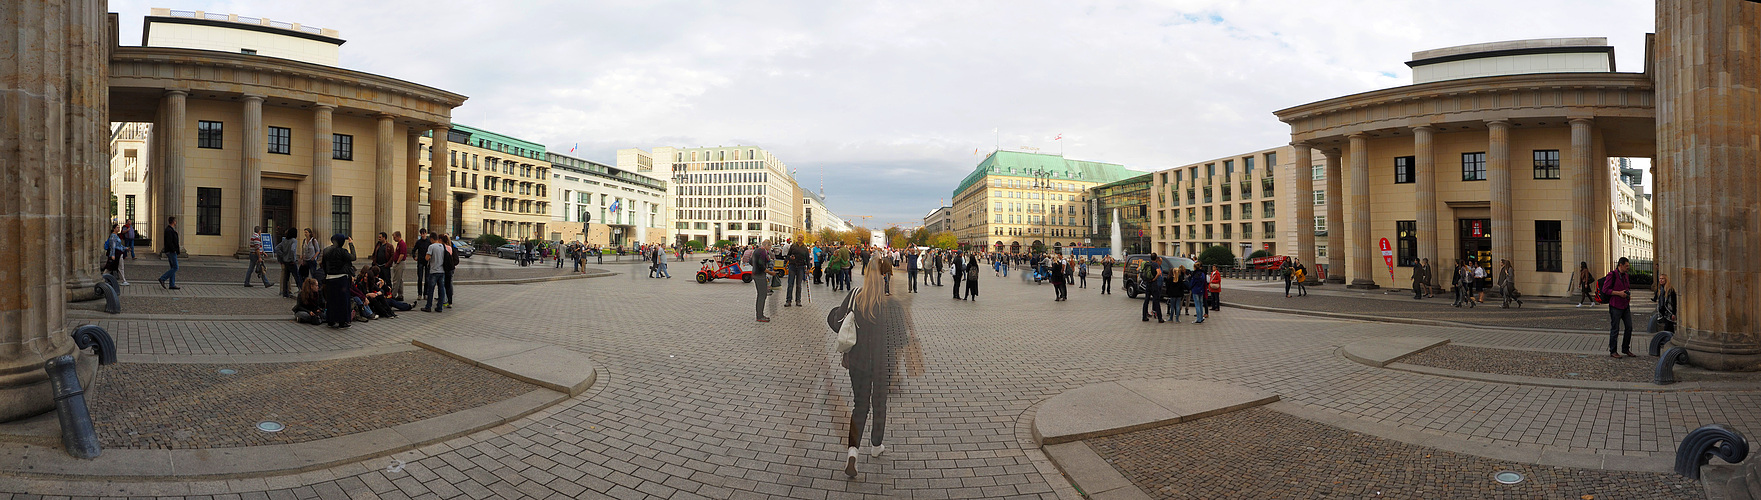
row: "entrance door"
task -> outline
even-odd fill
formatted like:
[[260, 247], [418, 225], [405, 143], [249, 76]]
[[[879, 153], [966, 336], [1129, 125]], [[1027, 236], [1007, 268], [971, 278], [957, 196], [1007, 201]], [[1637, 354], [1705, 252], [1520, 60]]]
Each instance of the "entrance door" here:
[[1490, 235], [1490, 219], [1458, 219], [1458, 239], [1461, 243], [1459, 258], [1473, 259], [1479, 266], [1491, 269], [1491, 253], [1492, 243]]
[[293, 227], [294, 209], [294, 192], [290, 190], [264, 188], [262, 196], [262, 226], [265, 232], [273, 235], [277, 238], [281, 238], [288, 229]]

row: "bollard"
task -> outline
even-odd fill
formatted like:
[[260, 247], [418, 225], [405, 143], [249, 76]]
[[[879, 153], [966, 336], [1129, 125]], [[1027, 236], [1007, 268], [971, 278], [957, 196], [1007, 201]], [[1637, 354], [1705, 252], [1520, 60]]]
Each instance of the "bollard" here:
[[123, 290], [118, 279], [114, 275], [106, 273], [102, 275], [103, 281], [109, 284], [116, 292], [119, 297], [123, 294]]
[[1690, 479], [1696, 480], [1700, 479], [1700, 468], [1708, 463], [1711, 456], [1715, 455], [1727, 462], [1734, 464], [1742, 462], [1750, 452], [1745, 438], [1741, 433], [1718, 424], [1708, 424], [1690, 432], [1678, 446], [1675, 465], [1675, 472]]
[[90, 324], [77, 327], [71, 335], [78, 349], [83, 350], [89, 348], [94, 348], [94, 353], [99, 359], [99, 365], [108, 365], [116, 362], [116, 351], [113, 339], [103, 328]]
[[107, 282], [100, 281], [94, 285], [94, 289], [97, 294], [105, 298], [104, 312], [111, 314], [119, 314], [121, 309], [120, 300], [118, 289]]
[[1687, 351], [1680, 347], [1670, 347], [1658, 360], [1654, 370], [1654, 383], [1658, 385], [1665, 385], [1672, 384], [1676, 382], [1673, 375], [1673, 366], [1677, 364], [1685, 364], [1688, 360]]
[[1667, 344], [1672, 340], [1673, 332], [1667, 331], [1660, 331], [1655, 334], [1649, 343], [1648, 354], [1653, 357], [1660, 356], [1663, 346]]
[[95, 459], [100, 455], [101, 451], [83, 394], [83, 388], [79, 383], [74, 356], [64, 355], [46, 361], [45, 366], [56, 405], [56, 411], [62, 431], [62, 442], [67, 453], [75, 458], [86, 459]]

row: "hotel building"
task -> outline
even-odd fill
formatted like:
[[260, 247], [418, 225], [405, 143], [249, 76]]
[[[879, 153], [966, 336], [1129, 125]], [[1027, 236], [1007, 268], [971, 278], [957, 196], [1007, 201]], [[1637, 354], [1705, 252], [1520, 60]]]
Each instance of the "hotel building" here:
[[1060, 250], [1064, 247], [1089, 246], [1090, 217], [1094, 210], [1089, 204], [1088, 188], [1114, 182], [1142, 173], [1115, 164], [1067, 159], [1058, 155], [998, 150], [989, 155], [955, 188], [950, 219], [961, 248], [984, 248], [990, 251], [1029, 252], [1037, 242], [1049, 250]]

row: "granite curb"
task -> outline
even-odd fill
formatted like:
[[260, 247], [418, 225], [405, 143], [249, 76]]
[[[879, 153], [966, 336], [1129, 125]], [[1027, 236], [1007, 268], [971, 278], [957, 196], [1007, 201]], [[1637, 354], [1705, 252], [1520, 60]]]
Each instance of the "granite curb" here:
[[1550, 329], [1498, 326], [1435, 320], [1341, 313], [1270, 307], [1227, 302], [1222, 302], [1222, 306], [1254, 311], [1278, 313], [1317, 317], [1373, 322], [1407, 324], [1442, 327], [1549, 333], [1595, 334], [1599, 335], [1606, 334], [1606, 331], [1596, 330], [1561, 329]]
[[1384, 367], [1398, 360], [1450, 342], [1448, 338], [1420, 337], [1393, 337], [1391, 338], [1373, 338], [1354, 341], [1342, 346], [1338, 351], [1346, 358], [1365, 365], [1379, 368]]
[[118, 354], [118, 361], [125, 363], [164, 364], [247, 364], [270, 363], [314, 362], [419, 350], [421, 348], [408, 343], [401, 343], [354, 349], [296, 353], [209, 355], [135, 354]]
[[1761, 391], [1754, 383], [1733, 381], [1687, 381], [1666, 385], [1638, 382], [1624, 382], [1589, 380], [1559, 379], [1465, 371], [1402, 363], [1391, 363], [1384, 368], [1428, 375], [1486, 382], [1574, 389], [1658, 392], [1748, 392]]

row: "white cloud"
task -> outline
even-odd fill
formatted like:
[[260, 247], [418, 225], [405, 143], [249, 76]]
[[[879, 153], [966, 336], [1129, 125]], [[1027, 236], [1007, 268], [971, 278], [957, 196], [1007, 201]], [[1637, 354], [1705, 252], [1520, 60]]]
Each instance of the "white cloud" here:
[[[1286, 143], [1288, 130], [1270, 114], [1278, 108], [1407, 83], [1411, 72], [1403, 65], [1414, 51], [1485, 41], [1568, 36], [1607, 36], [1616, 47], [1621, 70], [1641, 68], [1643, 35], [1652, 29], [1652, 2], [1637, 0], [1486, 1], [1482, 2], [1400, 1], [1185, 0], [1157, 2], [982, 1], [958, 2], [463, 2], [243, 1], [181, 3], [175, 7], [264, 16], [341, 30], [343, 66], [438, 87], [472, 97], [454, 116], [457, 121], [562, 148], [580, 142], [584, 156], [610, 162], [615, 148], [749, 144], [769, 148], [802, 173], [803, 184], [816, 187], [823, 172], [834, 211], [907, 221], [933, 209], [980, 158], [971, 149], [989, 149], [999, 141], [991, 129], [1000, 127], [1003, 147], [1032, 146], [1056, 153], [1055, 135], [1064, 134], [1066, 155], [1148, 170]], [[140, 17], [158, 3], [124, 0], [110, 3], [122, 15], [123, 41], [139, 41]]]

